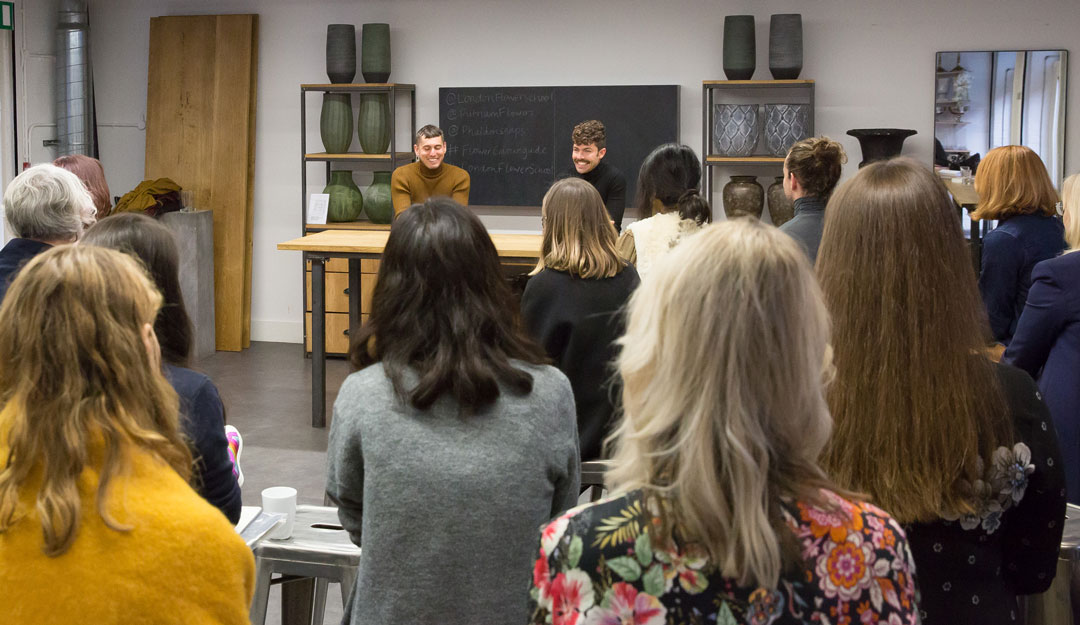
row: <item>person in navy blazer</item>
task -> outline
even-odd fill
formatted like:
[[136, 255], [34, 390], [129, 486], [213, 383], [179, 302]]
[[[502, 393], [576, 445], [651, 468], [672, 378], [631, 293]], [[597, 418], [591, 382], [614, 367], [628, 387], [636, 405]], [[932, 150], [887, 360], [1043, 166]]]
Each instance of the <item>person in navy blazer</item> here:
[[972, 213], [972, 220], [998, 220], [1000, 225], [984, 237], [979, 288], [987, 311], [994, 340], [1007, 346], [1012, 338], [1031, 285], [1031, 271], [1037, 263], [1057, 256], [1065, 249], [1064, 228], [1055, 213], [1058, 196], [1039, 156], [1027, 147], [1011, 145], [992, 149], [978, 166], [974, 185], [980, 198], [977, 210]]
[[1080, 249], [1080, 174], [1075, 174], [1064, 180], [1063, 191], [1065, 232], [1070, 248], [1066, 254], [1036, 264], [1031, 275], [1032, 280], [1026, 303], [1004, 357], [1007, 362], [1023, 369], [1036, 378], [1057, 430], [1065, 466], [1068, 502], [1080, 505], [1080, 254], [1070, 253]]

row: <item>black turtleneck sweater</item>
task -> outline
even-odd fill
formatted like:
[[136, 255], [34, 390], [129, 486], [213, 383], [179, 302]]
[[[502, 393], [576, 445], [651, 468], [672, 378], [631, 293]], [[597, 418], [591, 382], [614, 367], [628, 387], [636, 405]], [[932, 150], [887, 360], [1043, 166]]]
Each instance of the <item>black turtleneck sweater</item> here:
[[800, 243], [809, 257], [811, 264], [815, 262], [822, 235], [825, 206], [825, 202], [816, 197], [807, 196], [795, 200], [794, 205], [795, 216], [778, 228]]
[[567, 177], [576, 177], [584, 179], [595, 187], [600, 194], [617, 231], [621, 232], [621, 224], [624, 212], [626, 200], [626, 180], [618, 169], [602, 160], [595, 168], [583, 174], [579, 174], [572, 163], [567, 173]]

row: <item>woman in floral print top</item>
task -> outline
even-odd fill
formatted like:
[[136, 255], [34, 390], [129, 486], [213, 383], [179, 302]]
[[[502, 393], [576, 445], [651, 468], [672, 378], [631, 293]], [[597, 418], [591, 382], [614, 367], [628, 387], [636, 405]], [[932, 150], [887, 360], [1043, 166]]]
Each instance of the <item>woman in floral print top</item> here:
[[[828, 374], [828, 318], [804, 253], [792, 239], [757, 220], [739, 219], [707, 227], [664, 257], [633, 297], [618, 366], [624, 381], [624, 417], [610, 441], [614, 448], [606, 480], [616, 496], [572, 510], [542, 528], [533, 574], [533, 623], [559, 625], [622, 625], [856, 623], [917, 624], [915, 570], [904, 531], [885, 511], [841, 495], [816, 464], [831, 427], [822, 381]], [[718, 302], [725, 302], [725, 315], [715, 315]]]

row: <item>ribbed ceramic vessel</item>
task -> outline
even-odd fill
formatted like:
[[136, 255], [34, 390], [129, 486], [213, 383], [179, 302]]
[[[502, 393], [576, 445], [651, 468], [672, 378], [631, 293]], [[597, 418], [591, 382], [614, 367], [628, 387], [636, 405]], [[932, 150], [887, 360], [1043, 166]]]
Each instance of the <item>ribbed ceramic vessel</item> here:
[[769, 152], [776, 156], [786, 156], [789, 149], [796, 142], [810, 136], [810, 106], [802, 104], [764, 104], [765, 116], [764, 127], [766, 147]]
[[770, 19], [769, 48], [769, 69], [774, 79], [778, 80], [799, 78], [803, 63], [803, 43], [801, 14], [773, 14]]
[[330, 222], [346, 222], [358, 220], [363, 211], [363, 197], [359, 188], [353, 180], [351, 171], [345, 170], [331, 171], [330, 183], [324, 188], [323, 193], [330, 194], [327, 221]]
[[783, 186], [783, 176], [777, 176], [774, 181], [768, 188], [766, 192], [770, 217], [773, 225], [779, 226], [791, 220], [794, 216], [794, 209], [793, 202], [786, 196]]
[[385, 23], [369, 23], [362, 25], [362, 41], [361, 70], [366, 82], [373, 83], [387, 83], [391, 72], [390, 25]]
[[390, 141], [389, 112], [389, 96], [385, 94], [361, 94], [357, 126], [360, 144], [363, 151], [369, 154], [383, 154], [387, 152]]
[[756, 180], [756, 176], [732, 176], [730, 181], [723, 188], [722, 197], [725, 214], [730, 218], [749, 215], [760, 218], [764, 208], [764, 189]]
[[351, 24], [331, 24], [327, 27], [326, 50], [326, 70], [331, 83], [351, 83], [356, 73], [356, 41], [355, 26]]
[[350, 94], [326, 93], [323, 97], [323, 102], [320, 115], [320, 134], [325, 151], [329, 153], [336, 154], [347, 152], [352, 140], [353, 132], [353, 115]]
[[373, 183], [364, 189], [364, 205], [367, 216], [373, 223], [386, 224], [391, 223], [393, 216], [393, 208], [391, 194], [391, 171], [375, 171]]
[[756, 65], [756, 44], [754, 15], [730, 15], [725, 17], [724, 26], [723, 51], [723, 69], [726, 76], [729, 80], [748, 80], [752, 78]]
[[760, 135], [758, 120], [758, 105], [715, 104], [714, 109], [714, 122], [715, 150], [718, 155], [744, 157], [752, 155], [755, 151]]

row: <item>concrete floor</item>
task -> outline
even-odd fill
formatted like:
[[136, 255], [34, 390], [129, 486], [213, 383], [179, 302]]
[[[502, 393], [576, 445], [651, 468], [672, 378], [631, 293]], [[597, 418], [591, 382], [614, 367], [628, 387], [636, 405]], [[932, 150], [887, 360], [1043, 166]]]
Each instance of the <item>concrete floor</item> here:
[[[261, 490], [271, 486], [292, 486], [298, 490], [298, 503], [323, 505], [326, 468], [327, 429], [311, 428], [311, 360], [304, 357], [301, 344], [253, 343], [251, 348], [238, 353], [220, 352], [197, 363], [194, 368], [208, 375], [216, 383], [225, 406], [227, 423], [236, 426], [243, 436], [244, 446], [240, 461], [245, 479], [242, 489], [244, 505], [260, 506]], [[327, 359], [327, 414], [329, 422], [333, 401], [342, 382], [350, 371], [349, 363], [340, 359]], [[339, 623], [342, 612], [340, 594], [336, 585], [330, 585], [324, 623]], [[275, 584], [271, 592], [266, 624], [280, 623], [280, 590]]]

